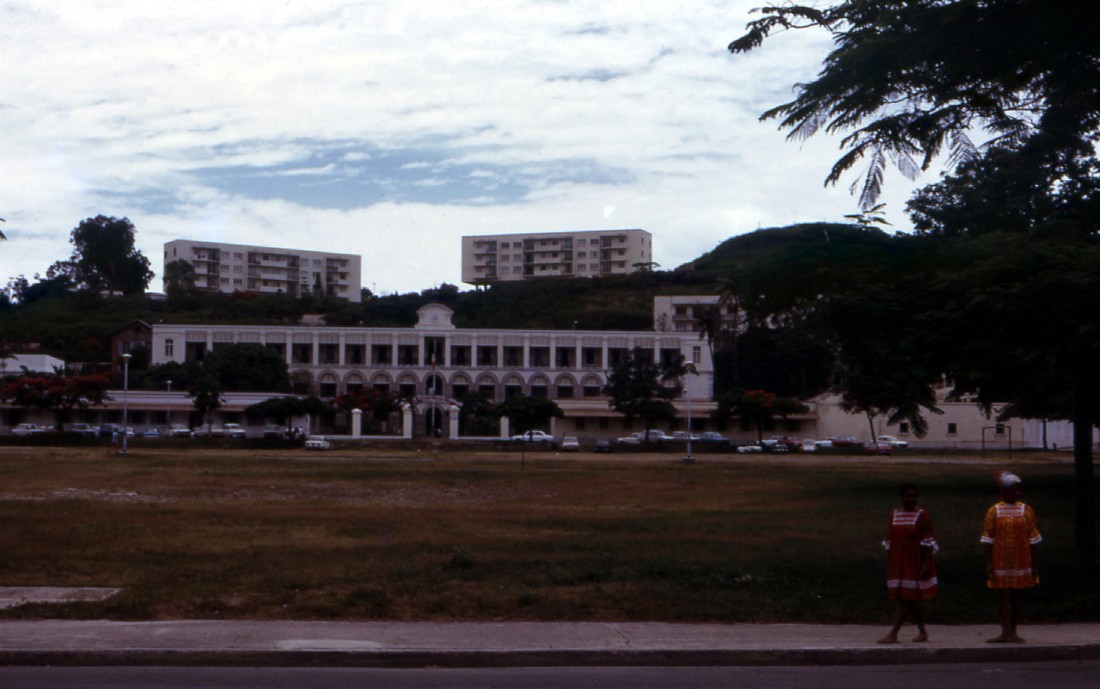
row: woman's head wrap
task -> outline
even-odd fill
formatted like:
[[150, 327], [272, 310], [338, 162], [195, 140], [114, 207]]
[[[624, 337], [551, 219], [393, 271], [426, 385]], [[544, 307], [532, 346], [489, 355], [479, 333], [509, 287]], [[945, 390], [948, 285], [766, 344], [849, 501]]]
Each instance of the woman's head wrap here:
[[995, 481], [996, 485], [999, 490], [1005, 490], [1014, 485], [1021, 483], [1021, 479], [1016, 475], [1008, 471], [1000, 471], [995, 474]]

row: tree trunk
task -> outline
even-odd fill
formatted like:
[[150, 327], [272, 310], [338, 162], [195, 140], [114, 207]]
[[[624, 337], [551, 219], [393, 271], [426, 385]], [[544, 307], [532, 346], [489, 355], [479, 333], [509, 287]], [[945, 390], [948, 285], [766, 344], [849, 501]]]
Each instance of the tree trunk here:
[[1076, 492], [1075, 542], [1078, 559], [1083, 571], [1090, 575], [1097, 573], [1096, 549], [1097, 545], [1094, 478], [1094, 466], [1092, 440], [1094, 421], [1087, 393], [1079, 383], [1074, 396], [1073, 422], [1074, 448], [1074, 465]]

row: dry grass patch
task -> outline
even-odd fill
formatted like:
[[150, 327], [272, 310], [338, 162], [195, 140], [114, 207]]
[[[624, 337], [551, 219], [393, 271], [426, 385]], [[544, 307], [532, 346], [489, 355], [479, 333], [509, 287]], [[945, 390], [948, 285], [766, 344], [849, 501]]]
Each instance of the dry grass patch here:
[[[992, 600], [984, 590], [977, 532], [990, 500], [991, 465], [905, 463], [899, 460], [736, 461], [714, 457], [689, 466], [668, 458], [569, 458], [528, 454], [524, 468], [513, 455], [344, 452], [325, 455], [270, 451], [140, 449], [125, 457], [92, 449], [0, 448], [1, 585], [117, 586], [124, 592], [108, 602], [21, 607], [4, 616], [108, 617], [122, 619], [225, 618], [272, 619], [803, 621], [883, 622], [891, 612], [883, 597], [881, 538], [901, 480], [917, 480], [940, 533], [942, 594], [929, 613], [938, 622], [992, 620]], [[1082, 580], [1072, 563], [1072, 470], [1066, 465], [1033, 463], [1021, 468], [1044, 531], [1044, 585], [1028, 598], [1030, 619], [1087, 619], [1100, 605], [1096, 583]]]

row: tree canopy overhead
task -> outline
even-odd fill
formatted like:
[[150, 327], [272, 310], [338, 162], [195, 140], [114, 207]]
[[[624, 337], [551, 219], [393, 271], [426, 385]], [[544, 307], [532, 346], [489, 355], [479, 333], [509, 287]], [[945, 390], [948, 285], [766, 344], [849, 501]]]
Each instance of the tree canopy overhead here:
[[1100, 122], [1100, 62], [1094, 28], [1100, 23], [1100, 4], [1092, 0], [844, 0], [823, 8], [794, 4], [756, 9], [763, 17], [747, 25], [747, 32], [728, 46], [734, 54], [759, 48], [772, 32], [819, 27], [830, 32], [835, 46], [815, 80], [795, 85], [796, 99], [766, 111], [761, 118], [774, 119], [796, 139], [804, 139], [820, 131], [842, 134], [844, 154], [834, 165], [825, 182], [833, 183], [865, 157], [870, 161], [859, 188], [861, 208], [870, 208], [880, 194], [886, 162], [891, 159], [903, 173], [912, 177], [948, 148], [955, 163], [980, 156], [967, 132], [984, 129], [992, 146], [1013, 149], [1038, 140], [1047, 162], [1090, 155]]

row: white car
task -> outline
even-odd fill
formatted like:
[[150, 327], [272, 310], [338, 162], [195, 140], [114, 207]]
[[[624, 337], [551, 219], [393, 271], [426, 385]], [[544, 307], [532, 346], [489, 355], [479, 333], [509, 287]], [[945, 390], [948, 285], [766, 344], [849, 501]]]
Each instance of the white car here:
[[639, 442], [670, 442], [675, 440], [674, 436], [667, 435], [663, 430], [657, 429], [649, 429], [634, 433], [633, 435], [637, 438]]
[[188, 426], [181, 424], [172, 424], [166, 434], [171, 437], [193, 437], [194, 433]]
[[802, 439], [801, 450], [804, 453], [815, 453], [819, 448], [818, 442], [813, 439]]
[[896, 449], [905, 449], [909, 447], [909, 442], [899, 439], [895, 436], [889, 435], [879, 435], [876, 442], [887, 444]]
[[569, 436], [563, 438], [560, 447], [561, 451], [566, 452], [580, 452], [580, 447], [578, 438]]
[[234, 423], [226, 423], [223, 427], [223, 432], [225, 436], [232, 438], [244, 438], [248, 436], [245, 430], [240, 424]]
[[11, 430], [12, 434], [16, 436], [23, 437], [38, 435], [44, 433], [44, 429], [36, 424], [32, 423], [20, 423]]
[[324, 450], [331, 449], [331, 443], [322, 436], [308, 437], [305, 443], [305, 449], [316, 450]]
[[523, 441], [533, 443], [553, 444], [555, 440], [553, 436], [541, 430], [531, 430], [521, 434], [512, 436], [512, 441]]
[[758, 444], [750, 444], [746, 445], [739, 445], [737, 448], [737, 452], [741, 454], [754, 453], [759, 453], [763, 451], [763, 447]]

